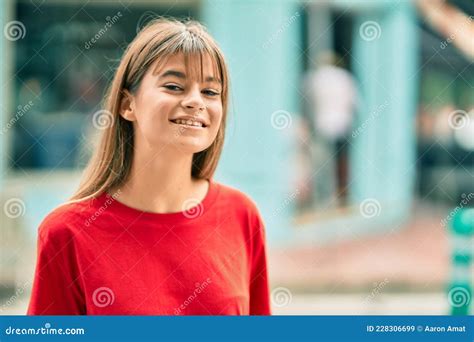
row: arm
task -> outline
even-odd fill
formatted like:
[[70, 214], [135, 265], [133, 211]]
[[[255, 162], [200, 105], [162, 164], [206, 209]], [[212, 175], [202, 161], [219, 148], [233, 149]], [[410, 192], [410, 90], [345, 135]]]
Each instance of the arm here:
[[473, 18], [467, 15], [455, 7], [441, 0], [434, 1], [428, 0], [417, 0], [417, 6], [422, 14], [433, 28], [442, 34], [446, 39], [450, 39], [453, 44], [471, 60], [474, 60], [474, 25]]
[[268, 276], [266, 252], [264, 227], [260, 218], [258, 217], [256, 230], [254, 232], [252, 247], [252, 263], [250, 285], [250, 315], [271, 315]]
[[59, 237], [53, 235], [48, 224], [43, 224], [40, 230], [38, 241], [37, 263], [34, 277], [34, 281], [27, 315], [77, 315], [86, 313], [82, 290], [79, 284], [81, 278], [79, 277], [74, 254], [74, 245], [71, 238], [66, 238], [67, 234], [63, 232], [55, 232]]

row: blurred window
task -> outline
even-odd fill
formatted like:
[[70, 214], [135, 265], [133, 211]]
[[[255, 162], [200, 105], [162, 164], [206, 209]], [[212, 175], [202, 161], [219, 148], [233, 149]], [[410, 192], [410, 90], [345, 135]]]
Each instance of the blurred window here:
[[132, 41], [138, 29], [153, 17], [159, 15], [165, 15], [177, 17], [195, 17], [198, 11], [196, 1], [177, 2], [173, 1], [148, 2], [142, 1], [104, 1], [96, 2], [64, 1], [33, 2], [27, 1], [17, 1], [14, 7], [16, 15], [13, 20], [17, 20], [24, 25], [25, 33], [24, 37], [13, 42], [12, 91], [15, 97], [12, 101], [13, 109], [9, 116], [16, 122], [12, 126], [12, 141], [8, 161], [12, 169], [45, 168], [50, 169], [79, 167], [84, 165], [91, 151], [83, 146], [89, 143], [89, 134], [93, 113], [99, 110], [106, 88], [114, 75], [114, 71], [127, 44]]

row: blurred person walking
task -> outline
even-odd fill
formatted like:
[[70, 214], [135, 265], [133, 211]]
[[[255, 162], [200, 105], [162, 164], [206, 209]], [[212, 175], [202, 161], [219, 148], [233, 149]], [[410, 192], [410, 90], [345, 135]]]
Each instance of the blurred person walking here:
[[316, 201], [324, 207], [330, 206], [334, 204], [344, 205], [346, 201], [348, 169], [347, 156], [347, 144], [346, 139], [352, 125], [353, 117], [357, 102], [357, 93], [355, 80], [349, 71], [344, 68], [342, 59], [331, 52], [324, 52], [317, 59], [317, 68], [308, 71], [304, 78], [303, 89], [307, 102], [306, 114], [314, 124], [314, 166], [317, 171], [315, 178]]

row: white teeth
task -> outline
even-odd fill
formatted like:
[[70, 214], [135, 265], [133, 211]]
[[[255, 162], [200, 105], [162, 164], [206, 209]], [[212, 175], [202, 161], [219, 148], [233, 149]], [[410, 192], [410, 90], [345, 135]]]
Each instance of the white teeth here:
[[178, 119], [174, 121], [178, 124], [192, 126], [199, 127], [203, 127], [203, 124], [199, 122], [191, 120]]

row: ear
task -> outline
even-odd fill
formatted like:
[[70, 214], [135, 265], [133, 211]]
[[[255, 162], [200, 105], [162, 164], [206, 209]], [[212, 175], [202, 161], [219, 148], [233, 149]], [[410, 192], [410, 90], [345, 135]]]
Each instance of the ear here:
[[136, 121], [135, 110], [135, 101], [134, 97], [128, 90], [124, 89], [123, 92], [123, 96], [121, 101], [119, 113], [125, 119], [129, 121]]

